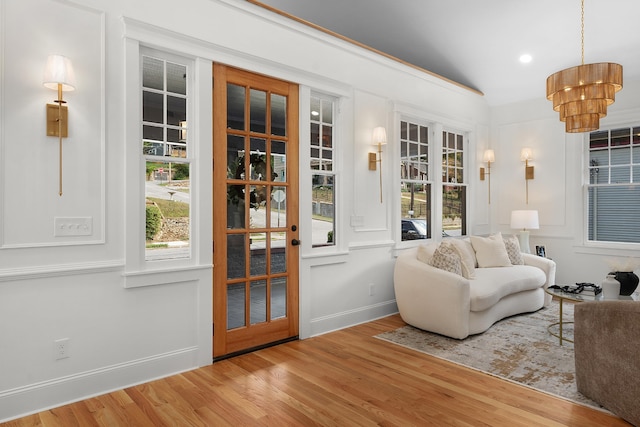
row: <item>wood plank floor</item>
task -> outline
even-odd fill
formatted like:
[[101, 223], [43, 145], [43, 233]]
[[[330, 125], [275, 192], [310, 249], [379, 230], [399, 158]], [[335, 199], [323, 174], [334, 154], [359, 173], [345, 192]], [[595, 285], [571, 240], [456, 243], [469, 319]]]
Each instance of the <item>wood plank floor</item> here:
[[626, 422], [614, 416], [560, 399], [373, 338], [375, 335], [404, 325], [399, 315], [389, 317], [310, 339], [285, 344], [218, 362], [213, 365], [36, 414], [3, 424], [7, 426], [313, 426], [580, 426], [629, 426]]

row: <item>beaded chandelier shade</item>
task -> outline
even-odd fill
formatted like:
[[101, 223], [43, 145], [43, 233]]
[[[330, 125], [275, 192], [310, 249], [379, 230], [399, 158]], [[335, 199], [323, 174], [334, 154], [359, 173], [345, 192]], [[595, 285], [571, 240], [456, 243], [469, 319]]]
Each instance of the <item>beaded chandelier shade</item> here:
[[560, 120], [565, 123], [565, 130], [569, 133], [590, 132], [598, 129], [600, 118], [605, 117], [607, 113], [607, 107], [615, 102], [615, 93], [622, 88], [623, 76], [623, 70], [621, 65], [614, 63], [602, 63], [584, 64], [584, 0], [581, 0], [581, 31], [582, 61], [581, 65], [569, 68], [555, 73], [548, 77], [546, 83], [547, 99], [553, 102], [553, 110], [559, 112]]

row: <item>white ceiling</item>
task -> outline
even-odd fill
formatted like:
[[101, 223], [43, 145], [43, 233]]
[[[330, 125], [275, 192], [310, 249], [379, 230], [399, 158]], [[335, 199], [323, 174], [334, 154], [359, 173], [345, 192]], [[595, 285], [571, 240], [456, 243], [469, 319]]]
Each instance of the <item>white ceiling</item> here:
[[[259, 0], [266, 4], [452, 80], [483, 92], [488, 103], [493, 106], [536, 98], [545, 98], [545, 80], [551, 73], [581, 64], [580, 0]], [[640, 0], [585, 0], [585, 63], [616, 62], [623, 66], [625, 80], [640, 80]], [[534, 58], [529, 64], [519, 63], [519, 57], [527, 52]]]

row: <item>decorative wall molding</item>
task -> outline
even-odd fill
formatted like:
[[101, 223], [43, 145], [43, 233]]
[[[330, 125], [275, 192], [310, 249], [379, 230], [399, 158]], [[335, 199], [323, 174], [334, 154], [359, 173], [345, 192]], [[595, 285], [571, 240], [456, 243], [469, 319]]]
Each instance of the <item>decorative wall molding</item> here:
[[124, 260], [107, 260], [103, 261], [71, 264], [63, 264], [36, 266], [8, 269], [0, 269], [0, 283], [19, 280], [39, 279], [75, 275], [85, 275], [102, 273], [114, 271], [121, 271], [124, 267]]

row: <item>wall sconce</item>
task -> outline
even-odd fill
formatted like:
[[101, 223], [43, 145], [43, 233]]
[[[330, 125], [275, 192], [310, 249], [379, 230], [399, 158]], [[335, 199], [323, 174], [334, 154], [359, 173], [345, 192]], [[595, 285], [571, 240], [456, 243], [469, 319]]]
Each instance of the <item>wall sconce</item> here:
[[491, 163], [495, 161], [495, 155], [493, 149], [486, 149], [483, 156], [483, 161], [487, 163], [487, 167], [486, 172], [484, 167], [480, 167], [480, 179], [481, 181], [485, 180], [486, 175], [488, 182], [488, 202], [490, 205], [490, 175]]
[[538, 210], [514, 210], [511, 214], [511, 220], [510, 227], [513, 229], [520, 229], [519, 240], [520, 248], [523, 253], [530, 253], [529, 240], [529, 229], [538, 229], [539, 225]]
[[371, 151], [368, 155], [369, 161], [369, 170], [374, 171], [377, 169], [377, 163], [380, 163], [379, 173], [380, 179], [380, 202], [382, 203], [383, 199], [382, 198], [382, 156], [381, 158], [382, 150], [382, 145], [386, 145], [387, 141], [386, 131], [384, 127], [377, 127], [373, 129], [373, 133], [372, 140], [374, 145], [377, 145], [377, 153]]
[[62, 105], [67, 102], [63, 100], [63, 91], [73, 91], [75, 88], [75, 76], [71, 62], [68, 58], [60, 55], [49, 55], [47, 61], [43, 78], [43, 85], [50, 89], [57, 90], [58, 94], [57, 98], [54, 102], [58, 105], [52, 104], [46, 104], [46, 130], [47, 136], [57, 136], [59, 140], [59, 195], [62, 196], [62, 138], [68, 137], [68, 111], [67, 106]]
[[520, 158], [520, 160], [525, 162], [525, 173], [526, 195], [526, 204], [528, 204], [528, 181], [534, 179], [534, 167], [529, 165], [527, 161], [532, 160], [532, 150], [529, 148], [522, 148]]

